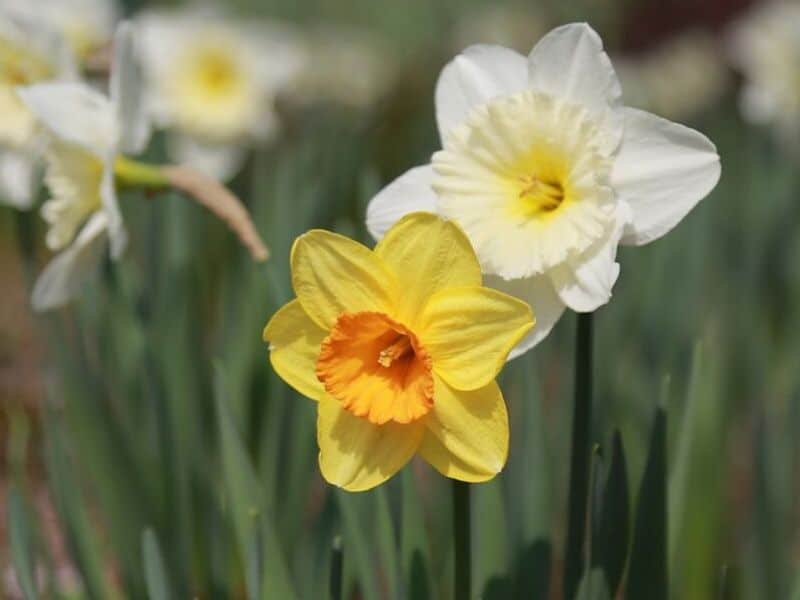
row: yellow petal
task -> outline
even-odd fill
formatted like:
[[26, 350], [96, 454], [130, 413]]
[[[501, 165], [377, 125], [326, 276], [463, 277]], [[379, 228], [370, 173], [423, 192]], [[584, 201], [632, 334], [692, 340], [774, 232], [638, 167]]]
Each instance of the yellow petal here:
[[391, 422], [381, 425], [376, 425], [343, 409], [338, 401], [326, 395], [318, 404], [317, 438], [320, 450], [319, 457], [320, 468], [325, 479], [330, 483], [351, 491], [364, 491], [383, 483], [405, 465], [417, 451], [425, 429], [423, 421], [406, 424]]
[[445, 289], [431, 298], [422, 313], [418, 333], [422, 345], [431, 356], [434, 371], [453, 387], [462, 390], [471, 390], [483, 387], [495, 378], [504, 364], [509, 353], [535, 324], [530, 306], [523, 301], [493, 289], [477, 287]]
[[395, 284], [393, 276], [380, 259], [364, 246], [343, 236], [323, 230], [313, 230], [297, 238], [291, 252], [292, 283], [295, 292], [305, 311], [318, 325], [327, 330], [332, 328], [338, 316], [344, 312], [376, 311], [386, 313], [392, 312]]
[[498, 385], [494, 382], [480, 389], [468, 392], [457, 391], [437, 377], [433, 410], [428, 416], [426, 422], [427, 428], [419, 450], [421, 456], [446, 477], [469, 482], [479, 482], [491, 479], [504, 467], [507, 457], [509, 437], [508, 417], [503, 397]]
[[321, 344], [326, 335], [326, 331], [316, 325], [304, 311], [299, 301], [295, 299], [284, 306], [275, 313], [266, 326], [263, 332], [263, 339], [270, 344], [270, 362], [280, 377], [300, 393], [314, 400], [318, 400], [325, 392], [323, 385], [317, 378], [315, 371]]
[[432, 213], [410, 213], [396, 223], [376, 246], [375, 252], [395, 274], [401, 291], [395, 316], [399, 321], [413, 326], [414, 320], [431, 295], [444, 288], [455, 286], [481, 286], [481, 272], [479, 264], [468, 238], [454, 223], [445, 221]]

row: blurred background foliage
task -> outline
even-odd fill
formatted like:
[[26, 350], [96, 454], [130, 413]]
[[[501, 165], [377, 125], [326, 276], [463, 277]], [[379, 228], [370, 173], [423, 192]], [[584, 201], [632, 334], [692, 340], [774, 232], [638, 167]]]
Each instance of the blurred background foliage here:
[[[718, 41], [726, 23], [750, 2], [729, 0], [488, 2], [484, 0], [294, 0], [230, 0], [231, 10], [289, 20], [305, 28], [340, 26], [367, 33], [381, 42], [391, 82], [369, 106], [350, 107], [308, 99], [278, 103], [285, 126], [277, 142], [255, 151], [230, 185], [250, 207], [273, 256], [265, 266], [255, 265], [219, 221], [176, 195], [125, 193], [121, 205], [133, 240], [124, 259], [104, 271], [70, 308], [34, 320], [27, 306], [27, 289], [45, 257], [39, 216], [0, 209], [0, 265], [4, 297], [0, 314], [0, 439], [4, 440], [1, 497], [8, 517], [0, 553], [3, 594], [13, 597], [114, 598], [326, 598], [333, 538], [343, 539], [345, 598], [450, 598], [452, 563], [450, 497], [447, 482], [419, 461], [376, 490], [354, 496], [324, 485], [316, 465], [315, 406], [289, 389], [270, 369], [260, 333], [268, 317], [289, 298], [288, 253], [293, 237], [312, 227], [330, 228], [369, 242], [362, 222], [366, 203], [382, 185], [409, 167], [424, 162], [438, 146], [432, 99], [437, 72], [463, 45], [494, 40], [526, 52], [551, 25], [585, 19], [600, 31], [612, 55], [632, 64], [688, 30]], [[670, 73], [653, 76], [676, 97], [659, 110], [701, 130], [717, 143], [724, 170], [720, 185], [669, 237], [641, 249], [620, 251], [621, 273], [612, 302], [595, 314], [594, 476], [599, 483], [612, 471], [613, 431], [619, 429], [628, 466], [623, 495], [632, 532], [638, 499], [651, 488], [641, 485], [657, 408], [666, 412], [668, 598], [798, 598], [798, 505], [800, 262], [797, 165], [773, 144], [768, 132], [747, 126], [737, 112], [735, 75], [694, 60], [691, 53]], [[473, 487], [473, 589], [489, 598], [560, 598], [570, 434], [574, 317], [567, 317], [536, 350], [508, 365], [502, 380], [510, 412], [512, 443], [507, 469], [493, 482]], [[705, 101], [674, 72], [701, 82], [720, 79]], [[164, 145], [156, 138], [147, 159], [163, 160]], [[146, 4], [127, 0], [129, 14]]]

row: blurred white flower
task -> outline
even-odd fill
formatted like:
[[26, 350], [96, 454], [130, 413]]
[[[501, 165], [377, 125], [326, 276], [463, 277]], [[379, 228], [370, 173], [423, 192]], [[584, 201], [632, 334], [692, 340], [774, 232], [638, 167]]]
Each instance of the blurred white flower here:
[[690, 31], [675, 36], [652, 50], [640, 55], [616, 57], [614, 63], [628, 104], [657, 114], [670, 119], [691, 119], [713, 106], [721, 98], [731, 81], [730, 75], [719, 45], [715, 37], [702, 31]]
[[732, 59], [743, 72], [745, 80], [740, 103], [743, 116], [754, 123], [774, 125], [778, 135], [783, 142], [796, 146], [800, 135], [800, 3], [792, 1], [773, 1], [758, 5], [748, 14], [732, 26], [729, 36], [729, 48]]
[[454, 25], [451, 46], [454, 52], [475, 44], [492, 44], [504, 46], [522, 52], [529, 50], [531, 39], [537, 39], [548, 31], [548, 20], [540, 9], [534, 9], [532, 4], [528, 6], [511, 5], [498, 3], [480, 6], [462, 15]]
[[0, 200], [21, 209], [29, 208], [33, 201], [37, 182], [37, 158], [40, 148], [35, 119], [18, 97], [15, 91], [17, 87], [48, 81], [67, 80], [76, 78], [75, 64], [61, 37], [45, 26], [9, 9], [0, 8]]
[[156, 123], [174, 136], [167, 144], [174, 160], [191, 165], [216, 178], [227, 179], [241, 166], [244, 148], [251, 143], [265, 141], [275, 134], [279, 124], [275, 106], [276, 96], [302, 65], [305, 55], [293, 31], [277, 24], [258, 21], [235, 21], [217, 14], [192, 10], [181, 12], [144, 14], [139, 19], [142, 37], [143, 62], [148, 83], [149, 106]]
[[111, 42], [115, 26], [121, 14], [117, 0], [0, 0], [0, 6], [7, 7], [39, 24], [47, 27], [64, 37], [71, 49], [79, 58], [83, 59], [94, 50], [101, 48]]
[[303, 37], [309, 56], [313, 56], [314, 60], [305, 61], [302, 69], [298, 70], [287, 86], [285, 95], [293, 105], [304, 106], [319, 102], [328, 102], [354, 108], [365, 108], [371, 106], [388, 92], [397, 74], [397, 62], [389, 50], [380, 39], [366, 32], [342, 27], [326, 27], [313, 29], [305, 32]]
[[135, 153], [141, 150], [147, 139], [148, 128], [139, 104], [140, 78], [135, 58], [135, 42], [130, 24], [123, 23], [116, 34], [110, 94], [110, 99], [87, 85], [79, 83], [45, 83], [17, 89], [19, 96], [43, 127], [46, 144], [45, 155], [46, 163], [45, 182], [52, 197], [42, 206], [42, 214], [49, 226], [46, 238], [47, 247], [59, 253], [47, 266], [34, 287], [32, 303], [36, 310], [48, 310], [64, 304], [76, 293], [98, 264], [108, 243], [112, 258], [119, 258], [127, 244], [127, 236], [118, 206], [114, 178], [114, 164], [122, 151]]
[[537, 316], [537, 325], [511, 355], [517, 356], [545, 337], [567, 306], [579, 312], [591, 312], [608, 301], [620, 269], [615, 260], [618, 243], [643, 245], [668, 233], [715, 185], [721, 172], [715, 146], [703, 134], [648, 113], [621, 105], [622, 89], [599, 37], [587, 24], [572, 24], [555, 29], [540, 40], [527, 58], [505, 47], [485, 45], [471, 46], [449, 63], [441, 73], [435, 93], [436, 115], [444, 148], [433, 156], [432, 164], [412, 169], [381, 191], [367, 207], [367, 226], [377, 239], [404, 214], [419, 210], [433, 211], [460, 225], [471, 239], [489, 284], [529, 302]]

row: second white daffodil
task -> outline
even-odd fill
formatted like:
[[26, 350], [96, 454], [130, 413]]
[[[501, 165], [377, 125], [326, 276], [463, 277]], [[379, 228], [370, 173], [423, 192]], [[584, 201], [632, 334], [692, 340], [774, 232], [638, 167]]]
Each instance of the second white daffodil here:
[[140, 86], [133, 39], [129, 24], [122, 24], [117, 32], [109, 98], [82, 83], [49, 83], [20, 88], [17, 94], [42, 126], [46, 143], [45, 155], [46, 163], [45, 180], [51, 196], [42, 207], [42, 214], [49, 226], [46, 238], [47, 247], [59, 253], [45, 269], [34, 287], [32, 303], [36, 310], [47, 310], [59, 306], [71, 298], [96, 266], [108, 242], [112, 258], [118, 258], [126, 247], [127, 237], [116, 198], [114, 166], [122, 151], [137, 152], [145, 145], [149, 131], [138, 101]]
[[380, 192], [368, 206], [367, 226], [377, 239], [405, 213], [422, 210], [434, 212], [460, 225], [471, 239], [489, 284], [531, 303], [537, 315], [537, 327], [514, 349], [513, 358], [544, 339], [567, 306], [579, 312], [591, 312], [608, 301], [620, 270], [615, 258], [618, 244], [642, 245], [667, 234], [716, 184], [721, 170], [715, 146], [699, 132], [621, 104], [622, 89], [599, 37], [587, 24], [570, 24], [551, 31], [534, 48], [527, 58], [501, 46], [481, 45], [469, 47], [446, 66], [440, 75], [435, 94], [436, 114], [443, 147], [428, 165], [411, 169]]

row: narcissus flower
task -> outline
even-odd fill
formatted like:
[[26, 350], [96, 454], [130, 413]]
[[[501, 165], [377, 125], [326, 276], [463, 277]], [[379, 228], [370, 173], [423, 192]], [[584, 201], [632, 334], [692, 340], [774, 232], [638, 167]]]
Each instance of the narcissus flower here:
[[243, 160], [246, 146], [254, 142], [264, 142], [274, 135], [279, 125], [275, 104], [277, 95], [302, 64], [305, 56], [292, 30], [281, 25], [253, 20], [245, 22], [197, 9], [180, 12], [150, 12], [137, 19], [141, 28], [144, 66], [148, 84], [148, 103], [157, 124], [170, 130], [168, 142], [173, 159], [197, 168], [215, 178], [226, 179], [235, 174]]
[[133, 36], [129, 24], [122, 24], [116, 34], [110, 98], [81, 83], [46, 83], [18, 89], [18, 95], [44, 129], [46, 169], [44, 180], [52, 197], [42, 206], [42, 215], [49, 225], [46, 240], [48, 248], [60, 252], [47, 266], [34, 287], [32, 304], [38, 311], [57, 307], [69, 300], [97, 265], [109, 241], [112, 258], [118, 259], [126, 246], [127, 236], [117, 202], [114, 166], [122, 151], [138, 152], [147, 141], [148, 127], [137, 101], [140, 88]]
[[586, 24], [573, 24], [554, 29], [537, 44], [527, 58], [501, 46], [480, 45], [470, 47], [444, 67], [435, 90], [436, 113], [443, 149], [434, 155], [432, 164], [412, 169], [383, 190], [370, 203], [367, 214], [368, 228], [377, 239], [405, 212], [430, 210], [460, 225], [471, 240], [489, 284], [526, 300], [536, 309], [538, 325], [513, 353], [514, 357], [537, 343], [548, 333], [566, 307], [589, 313], [608, 301], [620, 267], [615, 261], [618, 243], [640, 245], [655, 240], [671, 230], [716, 184], [721, 169], [714, 145], [700, 133], [642, 111], [621, 105], [621, 87], [598, 35]]
[[70, 49], [81, 59], [86, 59], [92, 51], [101, 49], [112, 41], [116, 24], [122, 12], [117, 0], [3, 0], [4, 5], [61, 35], [66, 41]]
[[40, 145], [35, 118], [15, 93], [16, 87], [51, 81], [70, 80], [77, 76], [74, 60], [61, 38], [54, 32], [36, 21], [4, 6], [0, 10], [0, 200], [22, 209], [29, 208], [33, 201], [36, 186]]
[[505, 466], [508, 444], [508, 420], [502, 393], [494, 380], [512, 347], [533, 327], [530, 306], [512, 297], [482, 286], [480, 267], [466, 236], [458, 227], [430, 214], [410, 214], [392, 227], [373, 251], [343, 236], [316, 229], [297, 239], [291, 253], [292, 282], [297, 298], [279, 310], [264, 328], [264, 340], [269, 342], [271, 363], [278, 374], [300, 393], [318, 402], [319, 465], [325, 480], [351, 491], [368, 490], [394, 475], [416, 452], [447, 477], [473, 482], [489, 480]]
[[800, 3], [783, 0], [773, 0], [759, 4], [732, 26], [729, 36], [730, 53], [733, 60], [742, 71], [745, 79], [741, 97], [741, 109], [744, 117], [753, 123], [773, 125], [779, 139], [795, 152], [800, 148], [800, 48]]

